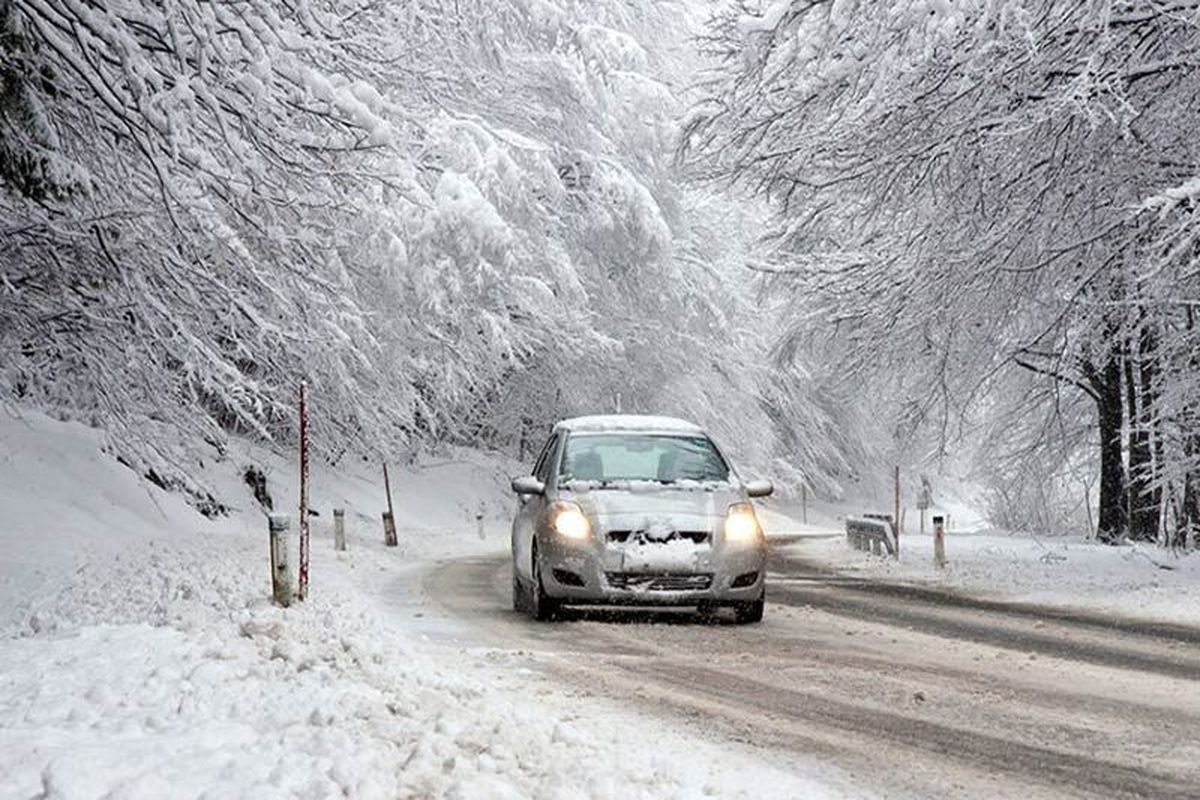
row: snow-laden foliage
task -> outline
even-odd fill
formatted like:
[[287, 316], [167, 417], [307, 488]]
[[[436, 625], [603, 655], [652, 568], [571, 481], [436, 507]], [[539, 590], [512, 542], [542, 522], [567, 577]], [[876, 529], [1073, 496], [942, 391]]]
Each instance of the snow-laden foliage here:
[[[195, 433], [219, 449], [230, 430], [281, 442], [293, 435], [298, 382], [309, 382], [314, 443], [333, 461], [348, 452], [398, 454], [443, 440], [527, 450], [556, 417], [574, 412], [670, 408], [727, 430], [753, 459], [769, 452], [779, 426], [763, 408], [766, 375], [745, 356], [759, 327], [730, 271], [747, 237], [705, 242], [703, 196], [677, 184], [672, 158], [691, 9], [677, 3], [457, 0], [208, 3], [192, 0], [4, 0], [0, 10], [0, 388], [7, 397], [79, 411], [114, 430], [117, 452], [164, 483], [187, 483]], [[712, 252], [720, 247], [727, 260], [716, 269]]]
[[[371, 265], [356, 261], [351, 252], [365, 225], [381, 229], [373, 197], [386, 189], [418, 197], [413, 163], [386, 157], [387, 151], [419, 134], [409, 114], [395, 108], [365, 79], [383, 74], [383, 60], [366, 61], [357, 54], [383, 22], [371, 15], [345, 22], [331, 9], [298, 8], [286, 13], [270, 4], [34, 2], [5, 3], [3, 23], [11, 46], [3, 77], [13, 100], [3, 126], [50, 188], [36, 193], [7, 181], [3, 195], [3, 380], [10, 392], [89, 410], [141, 441], [148, 420], [201, 432], [218, 442], [220, 426], [271, 435], [289, 421], [297, 377], [309, 373], [318, 393], [344, 416], [328, 419], [327, 430], [343, 429], [363, 418], [377, 424], [387, 382], [374, 360], [383, 343], [370, 321], [374, 299], [365, 290]], [[44, 123], [27, 136], [26, 117]]]
[[[718, 63], [687, 123], [685, 150], [701, 175], [742, 185], [772, 200], [778, 212], [766, 261], [792, 292], [794, 313], [781, 347], [825, 345], [842, 353], [845, 380], [873, 386], [903, 448], [921, 455], [987, 442], [979, 461], [1009, 522], [1047, 499], [1088, 509], [1061, 479], [1087, 462], [1098, 472], [1099, 532], [1104, 538], [1168, 536], [1181, 544], [1200, 526], [1195, 305], [1198, 294], [1194, 215], [1200, 147], [1192, 134], [1200, 75], [1200, 11], [1192, 2], [1001, 0], [870, 2], [851, 0], [781, 0], [729, 5], [712, 20], [705, 48]], [[1020, 480], [1005, 458], [1033, 474]], [[979, 431], [980, 420], [1005, 421]]]

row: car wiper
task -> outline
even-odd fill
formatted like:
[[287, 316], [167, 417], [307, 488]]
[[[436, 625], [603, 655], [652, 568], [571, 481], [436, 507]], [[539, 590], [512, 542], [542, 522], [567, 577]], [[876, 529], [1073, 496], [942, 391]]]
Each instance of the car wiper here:
[[616, 481], [609, 479], [590, 479], [568, 478], [564, 483], [569, 488], [577, 490], [580, 486], [584, 486], [590, 489], [606, 489], [611, 488]]

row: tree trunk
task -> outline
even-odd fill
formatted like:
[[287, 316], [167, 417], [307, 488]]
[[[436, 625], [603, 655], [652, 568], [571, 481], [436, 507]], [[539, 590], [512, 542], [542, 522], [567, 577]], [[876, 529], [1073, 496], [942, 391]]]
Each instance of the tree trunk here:
[[1152, 378], [1152, 370], [1146, 350], [1144, 333], [1141, 343], [1137, 346], [1130, 342], [1124, 361], [1129, 463], [1128, 474], [1128, 508], [1129, 532], [1132, 539], [1143, 541], [1155, 541], [1158, 533], [1159, 503], [1158, 493], [1154, 488], [1154, 468], [1151, 441], [1151, 421], [1153, 410], [1149, 384]]
[[[1190, 469], [1184, 476], [1182, 507], [1178, 527], [1173, 533], [1172, 545], [1177, 547], [1200, 546], [1200, 475], [1196, 469]], [[1185, 457], [1190, 464], [1200, 455], [1200, 435], [1192, 434], [1187, 437], [1185, 447]]]
[[[1183, 447], [1185, 468], [1182, 504], [1177, 528], [1173, 533], [1175, 546], [1200, 546], [1200, 416], [1194, 396], [1186, 402], [1181, 414], [1183, 427]], [[1190, 336], [1196, 327], [1195, 313], [1189, 306], [1185, 311], [1186, 330]], [[1200, 360], [1193, 349], [1188, 365], [1194, 374], [1200, 370]]]
[[1145, 436], [1145, 446], [1149, 456], [1148, 471], [1145, 477], [1145, 488], [1138, 510], [1142, 517], [1141, 528], [1152, 533], [1150, 539], [1157, 539], [1163, 530], [1162, 515], [1163, 489], [1161, 479], [1163, 467], [1163, 442], [1159, 425], [1159, 388], [1157, 384], [1157, 373], [1159, 368], [1156, 337], [1150, 330], [1144, 328], [1139, 341], [1139, 373], [1141, 385], [1139, 426]]
[[1119, 356], [1115, 353], [1107, 356], [1100, 370], [1088, 362], [1082, 366], [1094, 391], [1097, 405], [1100, 443], [1100, 488], [1097, 538], [1103, 542], [1112, 543], [1119, 541], [1127, 532], [1127, 522], [1122, 440], [1123, 405], [1122, 372]]

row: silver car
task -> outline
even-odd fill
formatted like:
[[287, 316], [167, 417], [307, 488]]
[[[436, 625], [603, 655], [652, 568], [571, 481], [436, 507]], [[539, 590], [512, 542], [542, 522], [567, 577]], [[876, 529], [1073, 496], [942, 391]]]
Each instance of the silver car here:
[[512, 479], [512, 487], [521, 502], [512, 526], [513, 606], [540, 620], [553, 619], [564, 604], [697, 606], [702, 610], [731, 605], [739, 622], [760, 622], [764, 610], [766, 549], [764, 535], [749, 498], [769, 496], [773, 487], [768, 481], [741, 482], [713, 441], [697, 425], [675, 418], [613, 415], [573, 418], [556, 424], [530, 475]]

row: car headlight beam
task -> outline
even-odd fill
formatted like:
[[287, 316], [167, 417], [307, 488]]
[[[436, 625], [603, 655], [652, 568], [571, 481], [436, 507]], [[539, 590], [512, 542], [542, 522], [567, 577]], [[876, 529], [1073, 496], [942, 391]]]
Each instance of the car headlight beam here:
[[556, 533], [566, 539], [580, 540], [585, 539], [590, 535], [591, 527], [587, 517], [576, 504], [564, 502], [556, 505], [553, 515], [553, 527]]
[[737, 503], [729, 507], [724, 524], [724, 537], [727, 542], [748, 542], [755, 541], [761, 534], [760, 526], [753, 508], [749, 503]]

